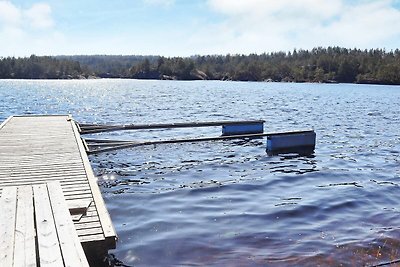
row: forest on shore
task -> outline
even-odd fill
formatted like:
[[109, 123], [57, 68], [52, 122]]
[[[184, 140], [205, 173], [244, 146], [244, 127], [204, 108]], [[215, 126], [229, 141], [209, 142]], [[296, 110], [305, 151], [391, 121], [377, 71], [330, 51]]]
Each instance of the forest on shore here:
[[145, 56], [112, 56], [104, 55], [58, 56], [54, 57], [46, 56], [32, 56], [23, 58], [7, 57], [0, 58], [0, 79], [73, 79], [106, 78], [149, 79], [182, 80], [217, 80], [250, 81], [299, 82], [346, 83], [359, 83], [400, 85], [400, 49], [388, 52], [383, 49], [375, 49], [365, 50], [336, 47], [320, 48], [310, 50], [294, 50], [290, 52], [276, 52], [260, 54], [240, 55], [215, 55], [183, 57]]

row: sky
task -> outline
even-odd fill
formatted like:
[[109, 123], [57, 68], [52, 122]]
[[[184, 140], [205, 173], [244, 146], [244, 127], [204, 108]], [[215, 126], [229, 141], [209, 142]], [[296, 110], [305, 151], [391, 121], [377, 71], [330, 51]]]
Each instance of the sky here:
[[400, 0], [106, 0], [42, 0], [0, 0], [0, 57], [14, 56], [19, 57], [35, 55], [143, 55], [181, 56], [227, 54], [257, 54], [298, 49], [310, 49], [317, 47], [335, 46], [364, 49], [379, 48], [389, 51], [400, 47]]

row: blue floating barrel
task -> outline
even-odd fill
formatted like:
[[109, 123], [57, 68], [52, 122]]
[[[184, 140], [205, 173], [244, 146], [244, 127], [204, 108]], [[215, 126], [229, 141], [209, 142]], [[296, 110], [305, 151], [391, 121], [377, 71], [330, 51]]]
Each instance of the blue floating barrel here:
[[222, 135], [224, 136], [239, 135], [250, 134], [254, 134], [263, 133], [264, 131], [264, 121], [246, 121], [244, 122], [236, 122], [233, 124], [228, 124], [222, 125]]
[[316, 133], [312, 130], [308, 130], [306, 131], [298, 131], [278, 133], [268, 134], [267, 137], [267, 153], [271, 154], [286, 153], [293, 153], [306, 154], [314, 152], [315, 148], [316, 140]]

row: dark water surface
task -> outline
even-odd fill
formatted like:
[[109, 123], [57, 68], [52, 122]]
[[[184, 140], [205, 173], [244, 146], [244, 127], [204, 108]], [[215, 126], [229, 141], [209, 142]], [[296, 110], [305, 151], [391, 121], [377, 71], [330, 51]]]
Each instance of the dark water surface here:
[[[91, 156], [90, 159], [119, 237], [118, 247], [114, 252], [125, 264], [139, 266], [355, 266], [371, 265], [400, 258], [400, 108], [400, 87], [383, 86], [264, 83], [146, 81], [124, 80], [53, 81], [0, 81], [0, 121], [13, 114], [70, 113], [80, 122], [113, 123], [149, 123], [221, 120], [266, 119], [266, 132], [313, 128], [317, 134], [317, 146], [314, 156], [268, 156], [265, 152], [265, 139], [176, 144], [141, 147]], [[221, 134], [218, 128], [119, 132], [104, 134], [93, 137], [141, 140], [190, 136], [213, 136]]]

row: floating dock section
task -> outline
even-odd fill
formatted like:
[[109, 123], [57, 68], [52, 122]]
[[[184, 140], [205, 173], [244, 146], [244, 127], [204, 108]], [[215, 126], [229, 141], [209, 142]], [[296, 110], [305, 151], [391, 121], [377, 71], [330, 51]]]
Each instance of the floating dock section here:
[[310, 154], [315, 150], [316, 138], [316, 133], [312, 130], [306, 130], [304, 131], [296, 131], [277, 133], [272, 133], [267, 135], [267, 154], [291, 153]]
[[227, 124], [222, 125], [222, 136], [240, 135], [251, 134], [259, 134], [264, 132], [264, 121], [247, 121], [242, 122]]
[[189, 128], [216, 126], [222, 126], [222, 136], [210, 137], [184, 138], [167, 140], [145, 141], [116, 140], [108, 139], [84, 139], [83, 141], [88, 154], [105, 152], [115, 150], [148, 145], [180, 143], [224, 140], [233, 139], [242, 139], [267, 137], [267, 144], [266, 148], [267, 154], [271, 155], [289, 153], [310, 154], [314, 152], [316, 140], [316, 133], [312, 130], [307, 130], [273, 133], [264, 133], [264, 120], [248, 120], [244, 121], [227, 121], [205, 122], [184, 122], [165, 124], [130, 124], [124, 125], [76, 124], [81, 134], [94, 134], [104, 132], [116, 131], [135, 130], [165, 129], [176, 128]]
[[[55, 182], [59, 184], [65, 202], [69, 209], [70, 218], [73, 222], [77, 237], [81, 244], [89, 262], [101, 261], [109, 249], [116, 248], [116, 233], [107, 210], [95, 177], [92, 170], [82, 141], [77, 127], [71, 117], [66, 115], [60, 116], [45, 116], [12, 116], [0, 125], [0, 196], [4, 192], [8, 192], [9, 187], [15, 187], [32, 186], [34, 193], [37, 186], [46, 186]], [[3, 220], [1, 224], [2, 238], [6, 227]], [[0, 250], [0, 261], [10, 255], [2, 255]], [[25, 195], [29, 198], [35, 196], [29, 193]], [[51, 192], [52, 184], [47, 190]], [[21, 197], [17, 195], [17, 203]], [[41, 246], [40, 240], [35, 241]], [[41, 257], [36, 250], [36, 256]], [[58, 213], [53, 208], [53, 213]]]
[[264, 120], [245, 120], [243, 121], [221, 121], [199, 122], [185, 122], [154, 124], [127, 124], [123, 125], [91, 124], [87, 124], [79, 123], [78, 128], [81, 134], [92, 134], [96, 133], [116, 131], [127, 130], [145, 130], [160, 129], [183, 128], [194, 128], [203, 127], [222, 126], [222, 135], [254, 134], [259, 133], [263, 133]]

